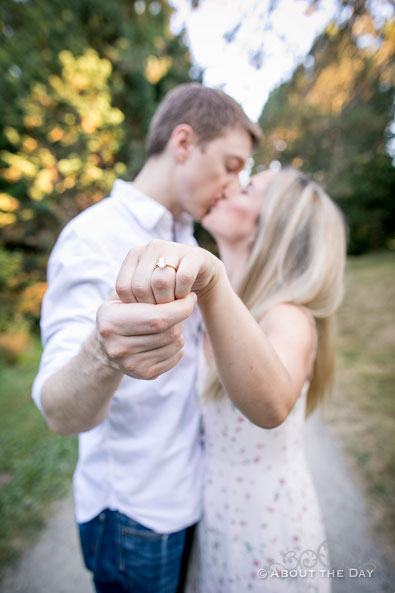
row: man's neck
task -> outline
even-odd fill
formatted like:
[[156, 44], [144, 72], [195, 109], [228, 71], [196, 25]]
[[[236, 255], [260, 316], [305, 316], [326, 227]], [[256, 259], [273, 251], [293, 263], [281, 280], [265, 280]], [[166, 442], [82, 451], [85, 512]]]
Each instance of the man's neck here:
[[145, 164], [134, 180], [133, 185], [140, 191], [161, 204], [172, 213], [175, 220], [181, 215], [182, 211], [174, 202], [174, 194], [172, 180], [172, 167], [168, 160], [168, 156], [162, 155], [159, 157], [151, 157]]

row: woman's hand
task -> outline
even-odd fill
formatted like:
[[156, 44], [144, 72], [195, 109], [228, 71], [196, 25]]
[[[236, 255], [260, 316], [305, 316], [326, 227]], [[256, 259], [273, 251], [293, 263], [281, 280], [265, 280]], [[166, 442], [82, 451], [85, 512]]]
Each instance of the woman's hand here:
[[201, 300], [215, 286], [224, 270], [222, 262], [208, 251], [196, 246], [191, 246], [160, 240], [153, 240], [146, 246], [134, 248], [129, 252], [122, 265], [116, 283], [116, 292], [123, 303], [141, 303], [160, 304], [183, 298], [193, 291]]

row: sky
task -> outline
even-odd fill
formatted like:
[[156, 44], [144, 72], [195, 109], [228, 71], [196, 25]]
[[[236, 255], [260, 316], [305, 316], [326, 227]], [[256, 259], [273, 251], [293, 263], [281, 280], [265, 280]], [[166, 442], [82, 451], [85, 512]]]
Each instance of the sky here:
[[[305, 60], [315, 37], [320, 33], [335, 14], [336, 0], [324, 0], [319, 8], [311, 14], [306, 14], [309, 4], [308, 0], [278, 0], [278, 6], [269, 18], [267, 9], [271, 0], [200, 0], [199, 7], [192, 10], [191, 0], [170, 0], [171, 4], [177, 9], [172, 18], [171, 25], [173, 32], [177, 33], [185, 27], [187, 44], [190, 49], [193, 62], [204, 69], [203, 81], [207, 86], [220, 87], [237, 100], [252, 120], [257, 120], [271, 91], [290, 76], [296, 65]], [[227, 43], [223, 35], [234, 30], [238, 23], [242, 23], [235, 33], [233, 43]], [[261, 65], [258, 60], [263, 52], [263, 59]], [[266, 28], [271, 24], [272, 30]]]

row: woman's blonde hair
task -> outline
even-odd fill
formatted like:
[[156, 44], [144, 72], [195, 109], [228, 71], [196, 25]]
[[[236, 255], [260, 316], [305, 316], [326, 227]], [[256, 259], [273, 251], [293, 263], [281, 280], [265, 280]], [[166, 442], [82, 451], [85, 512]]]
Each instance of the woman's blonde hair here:
[[[265, 193], [256, 236], [238, 291], [239, 296], [258, 322], [267, 311], [278, 303], [289, 302], [305, 307], [315, 319], [318, 341], [313, 374], [307, 398], [307, 414], [311, 413], [332, 386], [334, 363], [333, 323], [334, 315], [343, 298], [343, 281], [346, 252], [346, 225], [341, 211], [320, 186], [293, 168], [287, 168], [280, 171], [274, 178]], [[206, 390], [206, 398], [217, 399], [223, 397], [223, 390], [215, 370], [210, 368]]]

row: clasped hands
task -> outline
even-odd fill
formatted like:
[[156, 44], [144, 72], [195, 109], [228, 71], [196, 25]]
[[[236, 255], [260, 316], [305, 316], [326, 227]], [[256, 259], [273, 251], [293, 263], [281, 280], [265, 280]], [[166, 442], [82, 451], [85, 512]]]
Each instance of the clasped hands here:
[[[210, 294], [224, 270], [221, 261], [203, 248], [158, 240], [154, 240], [146, 246], [134, 248], [129, 252], [122, 265], [116, 283], [116, 291], [102, 304], [97, 313], [97, 338], [100, 344], [104, 363], [127, 375], [140, 379], [154, 379], [175, 366], [183, 356], [184, 339], [183, 334], [184, 321], [191, 315], [196, 301], [210, 298]], [[169, 265], [157, 267], [159, 258], [164, 258]]]

